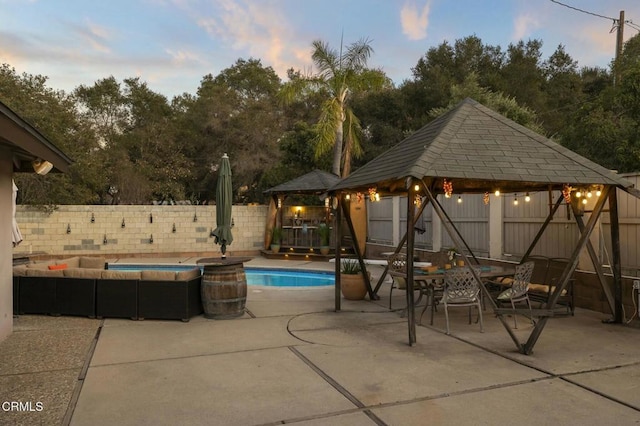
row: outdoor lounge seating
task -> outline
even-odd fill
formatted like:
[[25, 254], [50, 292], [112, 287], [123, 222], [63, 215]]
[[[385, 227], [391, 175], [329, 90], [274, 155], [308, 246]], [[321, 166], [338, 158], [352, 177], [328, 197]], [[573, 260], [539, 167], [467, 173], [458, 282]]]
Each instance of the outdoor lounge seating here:
[[[530, 283], [528, 287], [528, 297], [530, 302], [537, 303], [542, 307], [546, 307], [560, 278], [568, 263], [568, 259], [564, 258], [553, 258], [535, 255], [527, 257], [525, 260], [534, 262], [534, 266]], [[571, 277], [566, 288], [563, 290], [558, 299], [556, 315], [564, 313], [573, 315], [575, 310], [574, 295], [573, 290], [575, 279]], [[497, 284], [508, 287], [513, 282], [513, 278], [504, 278], [492, 282], [493, 285]]]
[[106, 270], [104, 259], [96, 258], [84, 258], [80, 257], [49, 262], [40, 262], [14, 267], [14, 311], [18, 314], [38, 314], [88, 316], [92, 318], [173, 319], [188, 321], [192, 317], [203, 312], [200, 293], [201, 270], [197, 267], [184, 271], [124, 271]]

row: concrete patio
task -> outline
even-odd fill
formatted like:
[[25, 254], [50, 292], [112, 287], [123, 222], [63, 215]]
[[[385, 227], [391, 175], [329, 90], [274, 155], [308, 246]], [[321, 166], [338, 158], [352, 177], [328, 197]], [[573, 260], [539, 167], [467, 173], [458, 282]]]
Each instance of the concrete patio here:
[[[168, 321], [95, 320], [86, 318], [33, 316], [16, 317], [13, 336], [0, 344], [0, 395], [3, 402], [0, 424], [138, 425], [144, 424], [261, 425], [292, 424], [309, 425], [439, 425], [640, 424], [640, 329], [637, 318], [630, 326], [603, 324], [604, 314], [578, 309], [575, 316], [550, 319], [531, 356], [521, 355], [499, 321], [485, 311], [485, 333], [480, 333], [479, 324], [468, 324], [465, 309], [452, 310], [452, 336], [444, 335], [444, 312], [436, 312], [434, 325], [417, 327], [417, 344], [409, 348], [407, 324], [398, 311], [388, 311], [389, 283], [384, 284], [378, 301], [342, 301], [342, 312], [334, 312], [334, 288], [273, 288], [249, 286], [245, 316], [234, 320], [208, 320], [199, 315], [187, 323]], [[252, 266], [291, 267], [310, 269], [332, 269], [332, 263], [266, 260], [259, 258], [248, 263]], [[522, 317], [516, 334], [525, 341], [533, 326]], [[6, 402], [30, 402], [29, 411], [6, 411]], [[395, 291], [393, 307], [403, 307], [404, 292]], [[375, 279], [383, 268], [372, 267]]]

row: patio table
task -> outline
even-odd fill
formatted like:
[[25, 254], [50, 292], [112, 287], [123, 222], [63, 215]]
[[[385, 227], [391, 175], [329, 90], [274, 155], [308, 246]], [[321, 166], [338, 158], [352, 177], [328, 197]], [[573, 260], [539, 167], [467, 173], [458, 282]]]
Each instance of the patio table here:
[[[421, 313], [418, 324], [421, 324], [422, 316], [431, 305], [431, 311], [430, 324], [433, 325], [433, 314], [435, 307], [435, 295], [437, 291], [442, 291], [444, 283], [444, 278], [446, 269], [440, 268], [434, 271], [429, 271], [422, 268], [414, 268], [414, 281], [420, 289], [420, 295], [426, 295], [426, 303]], [[515, 275], [515, 267], [491, 266], [480, 266], [480, 277], [483, 281], [498, 277], [506, 277]], [[484, 295], [481, 290], [480, 297], [484, 299]]]

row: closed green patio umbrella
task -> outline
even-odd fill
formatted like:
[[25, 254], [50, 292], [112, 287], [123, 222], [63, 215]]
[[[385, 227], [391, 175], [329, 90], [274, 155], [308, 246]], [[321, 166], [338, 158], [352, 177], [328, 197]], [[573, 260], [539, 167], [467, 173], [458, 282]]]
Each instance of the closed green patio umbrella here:
[[221, 245], [222, 258], [226, 258], [226, 246], [231, 244], [233, 240], [231, 229], [232, 215], [232, 201], [233, 197], [232, 186], [232, 176], [230, 163], [228, 155], [225, 153], [222, 158], [219, 170], [216, 192], [216, 228], [212, 233], [215, 239], [215, 243]]

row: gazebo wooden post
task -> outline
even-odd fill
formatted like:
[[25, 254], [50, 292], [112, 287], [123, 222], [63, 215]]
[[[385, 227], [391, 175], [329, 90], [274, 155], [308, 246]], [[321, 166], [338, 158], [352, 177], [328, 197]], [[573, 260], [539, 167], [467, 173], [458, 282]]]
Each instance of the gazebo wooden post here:
[[412, 346], [416, 341], [416, 326], [414, 300], [414, 272], [413, 267], [415, 231], [415, 209], [413, 201], [415, 198], [416, 192], [413, 187], [413, 179], [409, 176], [406, 183], [408, 187], [407, 212], [407, 218], [406, 222], [407, 226], [406, 234], [407, 238], [407, 245], [406, 268], [407, 280], [406, 285], [407, 313], [408, 329], [409, 345]]
[[341, 282], [340, 278], [341, 266], [341, 217], [342, 206], [344, 202], [342, 193], [335, 194], [338, 198], [338, 208], [336, 209], [336, 213], [334, 231], [335, 271], [335, 284], [334, 288], [335, 306], [335, 311], [341, 311]]
[[611, 224], [612, 259], [611, 267], [612, 271], [614, 288], [614, 323], [623, 323], [622, 291], [621, 260], [619, 226], [617, 199], [617, 191], [614, 186], [609, 193], [609, 212]]
[[346, 222], [348, 226], [352, 239], [353, 243], [353, 247], [356, 253], [360, 267], [363, 273], [363, 277], [366, 285], [370, 300], [375, 300], [376, 297], [372, 289], [371, 284], [363, 258], [363, 255], [360, 249], [350, 213], [347, 207], [346, 203], [340, 203], [344, 213]]
[[[440, 218], [447, 232], [454, 241], [457, 247], [462, 245], [458, 240], [463, 238], [452, 229], [454, 228], [450, 222], [446, 220], [443, 207], [439, 203], [428, 189], [425, 188], [427, 195], [431, 201], [435, 211]], [[497, 313], [497, 317], [501, 322], [514, 342], [519, 351], [520, 349], [521, 351], [522, 345], [513, 331], [504, 319], [502, 313]], [[472, 268], [471, 270], [475, 278], [480, 283], [480, 287], [486, 297], [490, 302], [494, 310], [498, 307], [480, 278]], [[471, 264], [467, 256], [463, 252], [461, 254], [467, 264]]]
[[[611, 190], [611, 186], [605, 186], [601, 197], [596, 204], [593, 212], [577, 243], [565, 269], [560, 278], [555, 290], [551, 295], [546, 308], [552, 310], [555, 306], [562, 292], [566, 289], [569, 279], [574, 272], [577, 266], [579, 254], [586, 245], [597, 222], [602, 212], [605, 202], [608, 198]], [[528, 355], [532, 353], [535, 344], [546, 324], [549, 317], [544, 316], [539, 318], [528, 340], [522, 348], [522, 353]]]
[[547, 227], [553, 218], [556, 211], [557, 211], [563, 200], [562, 194], [550, 210], [549, 214], [542, 225], [537, 234], [534, 238], [529, 247], [525, 253], [522, 258], [523, 260], [527, 258], [531, 253], [542, 236]]
[[[612, 314], [615, 312], [614, 298], [608, 284], [596, 252], [590, 240], [587, 241], [587, 249], [593, 264], [597, 276], [607, 300]], [[576, 206], [572, 203], [574, 217], [580, 232], [583, 232], [585, 225], [582, 216], [578, 214]]]

